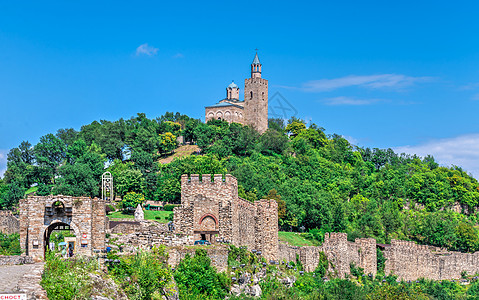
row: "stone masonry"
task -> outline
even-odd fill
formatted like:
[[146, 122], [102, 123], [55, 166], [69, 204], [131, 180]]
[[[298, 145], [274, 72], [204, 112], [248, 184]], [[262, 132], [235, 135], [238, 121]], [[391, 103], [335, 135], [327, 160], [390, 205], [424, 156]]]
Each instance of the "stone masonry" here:
[[0, 233], [8, 234], [17, 233], [20, 231], [19, 219], [13, 215], [11, 211], [0, 211]]
[[414, 280], [422, 277], [436, 280], [453, 279], [457, 279], [461, 278], [461, 272], [465, 271], [470, 275], [479, 273], [479, 252], [471, 253], [465, 253], [450, 251], [432, 246], [418, 245], [413, 242], [397, 240], [392, 240], [390, 245], [384, 249], [384, 255], [386, 259], [385, 268], [386, 274], [393, 273], [399, 277], [406, 280]]
[[257, 53], [251, 65], [251, 77], [245, 79], [244, 92], [244, 100], [239, 100], [239, 88], [233, 81], [226, 89], [226, 98], [221, 100], [216, 104], [205, 107], [205, 121], [216, 119], [221, 119], [230, 123], [234, 122], [253, 127], [261, 134], [265, 132], [268, 128], [268, 80], [261, 78], [262, 70], [262, 65], [259, 60]]
[[32, 257], [36, 261], [43, 261], [45, 253], [52, 230], [60, 228], [70, 228], [76, 236], [75, 253], [89, 256], [93, 254], [93, 250], [100, 250], [105, 248], [105, 204], [103, 200], [95, 198], [93, 199], [85, 197], [76, 197], [57, 195], [59, 196], [31, 196], [26, 199], [20, 200], [20, 245], [25, 254]]
[[284, 244], [279, 244], [279, 260], [294, 261], [299, 258], [306, 271], [314, 271], [319, 261], [319, 252], [324, 252], [330, 263], [329, 270], [331, 274], [342, 277], [350, 273], [350, 264], [352, 263], [364, 269], [364, 273], [375, 275], [377, 271], [377, 257], [376, 246], [384, 249], [383, 253], [385, 260], [385, 275], [393, 274], [404, 280], [415, 280], [419, 278], [424, 278], [436, 280], [455, 279], [460, 279], [462, 271], [472, 275], [479, 273], [479, 252], [473, 253], [465, 253], [450, 251], [432, 246], [418, 245], [411, 241], [392, 240], [390, 245], [377, 245], [375, 239], [369, 238], [356, 239], [355, 242], [348, 242], [346, 233], [327, 233], [323, 244], [318, 247], [295, 247]]
[[350, 264], [353, 263], [358, 267], [363, 268], [365, 273], [375, 275], [377, 271], [376, 246], [376, 240], [372, 239], [356, 239], [354, 243], [347, 241], [347, 233], [326, 233], [324, 243], [318, 247], [311, 246], [307, 247], [294, 247], [284, 244], [280, 244], [279, 251], [279, 259], [290, 261], [295, 261], [297, 255], [306, 271], [310, 272], [315, 270], [319, 262], [319, 252], [324, 252], [330, 263], [330, 272], [340, 277], [344, 277], [345, 275], [350, 273]]
[[212, 243], [227, 242], [237, 246], [247, 246], [250, 250], [254, 249], [260, 251], [267, 260], [277, 259], [278, 249], [278, 227], [277, 204], [275, 200], [260, 200], [253, 203], [238, 197], [237, 179], [228, 173], [224, 178], [221, 174], [212, 175], [208, 174], [201, 175], [193, 174], [189, 175], [183, 175], [181, 179], [181, 206], [174, 209], [174, 221], [176, 232], [194, 236], [194, 240], [206, 239]]
[[[211, 260], [211, 264], [216, 268], [218, 272], [223, 272], [227, 270], [228, 264], [228, 255], [229, 251], [228, 247], [222, 245], [220, 246], [210, 247], [206, 248], [207, 255]], [[196, 249], [192, 248], [182, 247], [171, 247], [168, 251], [168, 264], [172, 266], [177, 266], [182, 259], [188, 254], [192, 256], [195, 254]]]

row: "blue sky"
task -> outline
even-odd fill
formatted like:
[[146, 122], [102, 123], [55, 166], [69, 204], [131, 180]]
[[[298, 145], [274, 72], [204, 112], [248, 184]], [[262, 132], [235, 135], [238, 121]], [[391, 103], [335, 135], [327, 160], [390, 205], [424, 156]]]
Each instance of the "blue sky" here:
[[213, 104], [225, 96], [225, 87], [233, 80], [242, 88], [257, 47], [263, 67], [263, 77], [269, 80], [270, 96], [278, 92], [294, 107], [298, 117], [310, 120], [326, 128], [326, 132], [342, 134], [355, 144], [370, 147], [390, 147], [398, 150], [422, 155], [433, 154], [442, 165], [458, 164], [479, 178], [479, 51], [477, 12], [479, 5], [476, 1], [388, 1], [234, 2], [184, 2], [134, 1], [30, 2], [4, 1], [0, 3], [0, 175], [5, 168], [8, 149], [15, 147], [24, 139], [36, 144], [40, 136], [64, 128], [78, 128], [94, 120], [128, 118], [142, 111], [152, 118], [169, 111], [176, 111], [204, 119], [204, 106]]

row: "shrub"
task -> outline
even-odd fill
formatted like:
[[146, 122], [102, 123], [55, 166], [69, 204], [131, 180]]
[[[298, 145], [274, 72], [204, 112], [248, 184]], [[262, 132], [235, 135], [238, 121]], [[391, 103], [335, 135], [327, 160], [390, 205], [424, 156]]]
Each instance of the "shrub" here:
[[53, 252], [48, 252], [46, 255], [46, 263], [41, 282], [42, 287], [46, 290], [48, 298], [51, 300], [80, 299], [91, 299], [90, 294], [91, 288], [88, 273], [96, 268], [96, 262], [79, 259], [73, 260], [65, 260], [53, 254]]
[[113, 205], [107, 204], [105, 210], [106, 208], [106, 213], [109, 214], [110, 212], [114, 212], [116, 210]]
[[122, 201], [123, 207], [128, 208], [136, 208], [139, 203], [141, 205], [145, 200], [144, 196], [145, 195], [134, 192], [129, 192], [123, 197]]
[[119, 265], [109, 266], [110, 273], [119, 281], [121, 286], [131, 299], [151, 299], [155, 296], [161, 293], [162, 290], [171, 279], [171, 273], [166, 263], [166, 254], [163, 247], [158, 248], [154, 248], [152, 252], [139, 252], [135, 255], [118, 257], [113, 254], [109, 254], [109, 258], [120, 259]]
[[170, 204], [166, 204], [163, 206], [163, 210], [166, 211], [173, 211], [174, 207], [176, 207], [176, 205]]
[[215, 268], [211, 264], [210, 259], [204, 249], [198, 249], [192, 258], [188, 253], [177, 267], [174, 277], [178, 286], [180, 299], [224, 299], [228, 293], [230, 282], [229, 278], [225, 275], [221, 275], [217, 273]]
[[9, 235], [3, 234], [0, 231], [0, 255], [19, 255], [22, 253], [20, 245], [19, 237], [19, 233], [14, 233]]

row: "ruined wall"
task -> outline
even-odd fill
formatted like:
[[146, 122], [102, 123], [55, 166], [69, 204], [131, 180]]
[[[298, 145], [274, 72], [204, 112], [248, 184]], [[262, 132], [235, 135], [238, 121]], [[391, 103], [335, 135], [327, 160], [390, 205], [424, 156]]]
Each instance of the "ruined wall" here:
[[356, 239], [354, 243], [347, 241], [347, 233], [326, 233], [324, 243], [318, 247], [295, 247], [284, 244], [279, 244], [279, 259], [290, 261], [295, 261], [297, 256], [300, 260], [305, 270], [310, 272], [315, 270], [319, 262], [319, 252], [324, 252], [330, 263], [330, 272], [344, 278], [345, 274], [350, 274], [350, 264], [353, 263], [358, 267], [364, 268], [364, 274], [376, 274], [377, 270], [376, 241], [373, 239]]
[[[49, 227], [58, 223], [62, 223], [70, 226], [76, 237], [76, 246], [75, 253], [86, 255], [92, 255], [93, 249], [104, 249], [104, 242], [106, 225], [105, 218], [105, 207], [104, 202], [97, 198], [93, 199], [86, 197], [76, 197], [57, 195], [59, 196], [30, 196], [26, 199], [22, 199], [19, 203], [20, 211], [20, 244], [25, 254], [32, 257], [35, 261], [39, 261], [43, 260], [47, 242], [45, 239], [47, 231]], [[64, 210], [57, 210], [52, 206], [57, 200], [61, 202]], [[70, 209], [70, 213], [66, 213], [66, 209]], [[51, 215], [47, 212], [52, 211]]]
[[19, 233], [20, 230], [19, 219], [13, 215], [11, 211], [0, 211], [0, 233], [8, 234]]
[[283, 243], [280, 243], [278, 247], [278, 258], [287, 262], [291, 261], [295, 262], [298, 257], [303, 266], [305, 272], [311, 272], [315, 270], [318, 265], [319, 261], [319, 254], [320, 250], [319, 247], [311, 246], [305, 246], [301, 247], [293, 246]]
[[[214, 247], [201, 247], [206, 250], [208, 256], [211, 260], [211, 264], [216, 267], [218, 272], [223, 272], [227, 270], [227, 264], [229, 248], [225, 246], [216, 246]], [[195, 248], [177, 247], [173, 247], [169, 249], [168, 265], [175, 266], [179, 264], [180, 260], [184, 258], [187, 254], [194, 255], [196, 250]]]
[[390, 246], [385, 248], [384, 255], [386, 259], [385, 268], [386, 274], [393, 273], [402, 279], [409, 280], [414, 280], [422, 277], [436, 280], [451, 279], [457, 279], [461, 278], [461, 272], [465, 271], [469, 274], [475, 274], [479, 272], [479, 251], [472, 254], [449, 251], [436, 247], [423, 245], [418, 245], [413, 242], [396, 240], [392, 240]]
[[15, 265], [32, 264], [33, 262], [32, 258], [28, 256], [20, 255], [16, 255], [8, 256], [0, 255], [0, 266], [7, 265]]
[[121, 245], [125, 252], [134, 252], [139, 249], [149, 249], [154, 246], [164, 245], [169, 246], [191, 245], [194, 241], [193, 236], [169, 231], [167, 224], [157, 223], [159, 222], [145, 220], [140, 222], [130, 221], [110, 221], [110, 228], [106, 231], [111, 234], [107, 242], [107, 245], [113, 248], [117, 248]]

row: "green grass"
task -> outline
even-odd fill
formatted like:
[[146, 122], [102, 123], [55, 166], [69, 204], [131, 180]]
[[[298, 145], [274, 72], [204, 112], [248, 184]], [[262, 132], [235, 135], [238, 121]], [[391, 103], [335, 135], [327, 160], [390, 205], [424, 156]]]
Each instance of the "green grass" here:
[[305, 238], [300, 235], [300, 233], [290, 232], [281, 232], [283, 231], [278, 232], [279, 241], [283, 241], [293, 246], [316, 246], [316, 244], [312, 241]]
[[[172, 215], [174, 213], [170, 211], [156, 211], [144, 210], [145, 219], [148, 220], [153, 220], [162, 223], [168, 223], [168, 216]], [[134, 215], [132, 214], [126, 214], [121, 211], [117, 211], [107, 215], [111, 219], [124, 219], [126, 218], [130, 219], [134, 219]]]
[[36, 192], [38, 190], [38, 186], [33, 186], [35, 187], [30, 187], [25, 193], [25, 195], [27, 195], [31, 193]]

